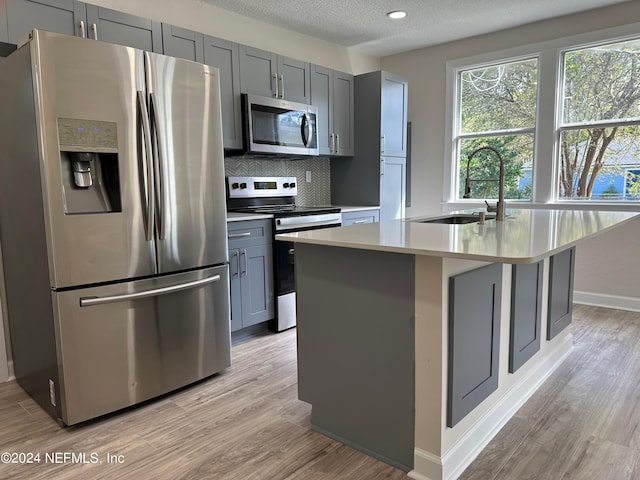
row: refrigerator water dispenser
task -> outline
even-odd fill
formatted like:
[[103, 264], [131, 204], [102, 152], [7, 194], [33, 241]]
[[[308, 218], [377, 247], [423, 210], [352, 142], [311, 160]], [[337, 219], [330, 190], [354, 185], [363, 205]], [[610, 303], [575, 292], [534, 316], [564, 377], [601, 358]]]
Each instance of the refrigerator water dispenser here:
[[116, 126], [115, 122], [58, 118], [58, 125], [63, 193], [66, 214], [81, 214], [121, 212], [121, 203]]

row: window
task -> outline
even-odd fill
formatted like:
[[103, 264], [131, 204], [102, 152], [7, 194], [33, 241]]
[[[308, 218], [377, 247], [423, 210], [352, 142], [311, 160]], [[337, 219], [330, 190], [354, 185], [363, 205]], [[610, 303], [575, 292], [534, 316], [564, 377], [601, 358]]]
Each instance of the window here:
[[487, 150], [480, 152], [469, 161], [469, 155], [479, 147], [488, 146], [499, 152], [505, 167], [505, 198], [530, 200], [536, 118], [538, 71], [538, 61], [536, 57], [522, 60], [458, 71], [458, 96], [457, 131], [455, 137], [455, 149], [457, 160], [458, 181], [457, 198], [463, 198], [466, 178], [470, 178], [471, 198], [496, 199], [498, 195], [499, 161], [495, 153]]
[[640, 201], [638, 178], [637, 174], [640, 168], [640, 39], [564, 52], [563, 57], [562, 108], [562, 121], [559, 128], [559, 200]]
[[[513, 207], [516, 199], [540, 205], [553, 203], [574, 208], [609, 208], [640, 209], [640, 46], [639, 23], [582, 34], [449, 61], [447, 65], [447, 117], [445, 155], [444, 200], [463, 208], [470, 203], [464, 199], [468, 155], [481, 145], [493, 146], [504, 158], [506, 169], [506, 197]], [[471, 197], [476, 203], [497, 197], [497, 183], [484, 181], [497, 179], [499, 164], [493, 152], [484, 150], [475, 155], [469, 165]]]

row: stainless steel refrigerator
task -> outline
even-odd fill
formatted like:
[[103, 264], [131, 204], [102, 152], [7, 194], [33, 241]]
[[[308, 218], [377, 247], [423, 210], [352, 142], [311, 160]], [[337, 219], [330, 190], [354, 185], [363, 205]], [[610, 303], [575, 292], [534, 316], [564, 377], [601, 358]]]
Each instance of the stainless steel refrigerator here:
[[17, 381], [50, 415], [69, 426], [163, 394], [218, 372], [230, 365], [230, 326], [228, 264], [221, 115], [218, 70], [205, 65], [97, 41], [34, 30], [31, 41], [6, 58], [0, 69], [0, 236], [2, 246], [13, 365]]

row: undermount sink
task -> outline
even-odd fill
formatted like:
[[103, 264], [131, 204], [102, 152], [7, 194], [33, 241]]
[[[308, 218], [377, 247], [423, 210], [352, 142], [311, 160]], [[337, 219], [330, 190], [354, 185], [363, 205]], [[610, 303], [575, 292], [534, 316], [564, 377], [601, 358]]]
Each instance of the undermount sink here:
[[[415, 220], [415, 222], [420, 223], [452, 224], [460, 224], [477, 223], [479, 219], [478, 215], [470, 214], [457, 214], [455, 215], [450, 215], [446, 216], [427, 219]], [[485, 220], [495, 219], [495, 215], [486, 215]]]

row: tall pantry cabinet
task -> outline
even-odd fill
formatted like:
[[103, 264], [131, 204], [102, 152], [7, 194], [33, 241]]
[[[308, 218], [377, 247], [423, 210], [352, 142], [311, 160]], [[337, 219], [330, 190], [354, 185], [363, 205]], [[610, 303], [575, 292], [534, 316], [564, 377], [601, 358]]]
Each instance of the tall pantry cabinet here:
[[402, 218], [404, 214], [406, 182], [407, 131], [407, 112], [408, 82], [402, 77], [383, 71], [375, 71], [355, 77], [355, 152], [353, 158], [335, 158], [331, 160], [331, 202], [336, 205], [380, 205], [380, 221]]

